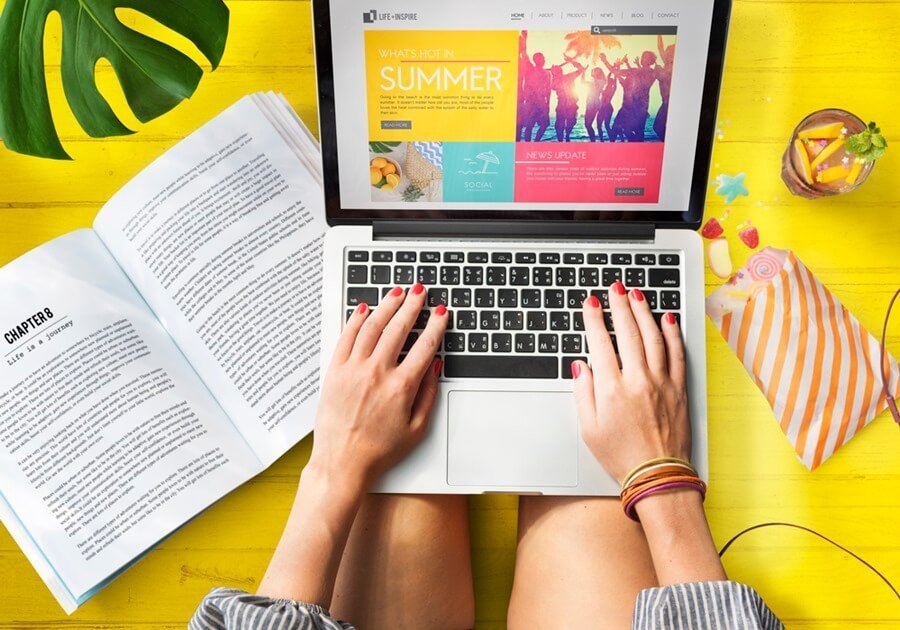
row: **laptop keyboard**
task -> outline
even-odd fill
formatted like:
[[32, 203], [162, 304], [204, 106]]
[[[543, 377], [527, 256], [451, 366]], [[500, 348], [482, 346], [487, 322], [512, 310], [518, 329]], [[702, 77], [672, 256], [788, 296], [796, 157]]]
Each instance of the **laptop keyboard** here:
[[570, 364], [576, 360], [588, 360], [581, 303], [591, 295], [597, 296], [605, 310], [606, 325], [616, 343], [608, 303], [608, 287], [620, 280], [628, 289], [640, 287], [658, 323], [665, 312], [673, 312], [679, 322], [682, 309], [682, 255], [676, 252], [611, 250], [605, 251], [550, 251], [543, 249], [490, 249], [382, 248], [374, 247], [345, 249], [345, 301], [347, 319], [361, 301], [373, 307], [396, 285], [407, 286], [420, 281], [427, 289], [427, 302], [404, 346], [405, 354], [424, 328], [432, 308], [443, 303], [449, 310], [448, 326], [439, 354], [444, 362], [444, 378], [525, 378], [548, 379], [571, 378]]

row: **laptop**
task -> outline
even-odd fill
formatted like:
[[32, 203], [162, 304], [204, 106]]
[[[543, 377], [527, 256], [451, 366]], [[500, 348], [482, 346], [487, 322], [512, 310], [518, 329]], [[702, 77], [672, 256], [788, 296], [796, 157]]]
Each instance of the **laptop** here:
[[460, 0], [450, 3], [400, 1], [314, 0], [315, 42], [325, 197], [329, 227], [325, 238], [322, 340], [323, 374], [348, 314], [362, 301], [373, 307], [390, 288], [421, 282], [427, 287], [427, 304], [406, 344], [411, 347], [434, 307], [445, 304], [451, 320], [438, 355], [443, 359], [442, 382], [427, 437], [407, 458], [383, 476], [375, 491], [401, 493], [500, 493], [615, 496], [620, 489], [581, 441], [573, 398], [570, 364], [588, 356], [580, 307], [593, 294], [607, 307], [609, 287], [616, 281], [642, 289], [658, 320], [666, 311], [675, 313], [683, 329], [688, 360], [694, 463], [706, 479], [707, 459], [703, 248], [697, 232], [704, 208], [730, 6], [728, 0], [606, 1], [571, 0], [563, 6], [528, 0], [501, 2]]

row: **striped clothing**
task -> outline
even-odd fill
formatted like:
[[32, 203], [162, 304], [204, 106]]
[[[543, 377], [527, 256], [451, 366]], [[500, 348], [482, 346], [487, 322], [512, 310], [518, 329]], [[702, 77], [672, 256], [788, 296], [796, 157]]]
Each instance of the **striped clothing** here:
[[[753, 589], [748, 586], [733, 582], [715, 582], [682, 584], [643, 590], [637, 598], [633, 619], [633, 630], [704, 630], [782, 630], [784, 627]], [[209, 593], [199, 606], [189, 624], [189, 630], [354, 630], [351, 624], [334, 620], [323, 607], [284, 599], [271, 599], [234, 589], [216, 588]]]

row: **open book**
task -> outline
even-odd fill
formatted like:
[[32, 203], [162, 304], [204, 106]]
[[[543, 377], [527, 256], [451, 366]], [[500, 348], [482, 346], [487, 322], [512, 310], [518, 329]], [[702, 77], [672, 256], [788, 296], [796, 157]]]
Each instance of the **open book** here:
[[245, 97], [162, 156], [119, 191], [99, 212], [93, 228], [70, 233], [33, 250], [0, 270], [0, 518], [65, 610], [69, 613], [153, 545], [240, 484], [262, 471], [312, 429], [318, 386], [318, 367], [322, 238], [325, 228], [318, 144], [283, 98], [269, 93]]

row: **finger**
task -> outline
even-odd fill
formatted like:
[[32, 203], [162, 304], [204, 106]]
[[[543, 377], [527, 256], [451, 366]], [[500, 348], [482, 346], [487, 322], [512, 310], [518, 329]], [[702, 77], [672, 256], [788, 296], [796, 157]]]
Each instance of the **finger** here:
[[371, 310], [366, 303], [360, 303], [353, 312], [344, 327], [334, 351], [333, 362], [343, 362], [348, 359], [352, 351], [360, 329], [370, 313]]
[[431, 313], [425, 328], [408, 353], [406, 357], [398, 369], [405, 377], [415, 381], [421, 380], [425, 372], [432, 363], [435, 355], [438, 350], [449, 320], [448, 312], [444, 304], [439, 304]]
[[571, 364], [573, 383], [573, 390], [580, 429], [583, 435], [595, 428], [596, 420], [596, 402], [594, 388], [594, 379], [591, 369], [582, 361], [576, 361]]
[[381, 303], [374, 309], [360, 329], [353, 351], [354, 356], [367, 357], [371, 355], [386, 326], [403, 302], [403, 288], [396, 286], [382, 298]]
[[386, 325], [380, 337], [372, 354], [380, 356], [390, 365], [396, 365], [397, 359], [410, 332], [425, 303], [425, 293], [424, 286], [420, 283], [416, 283], [407, 293], [401, 306]]
[[611, 338], [604, 321], [603, 310], [597, 297], [591, 296], [583, 303], [583, 317], [584, 321], [589, 353], [596, 377], [601, 380], [614, 380], [620, 376], [620, 370]]
[[614, 329], [618, 342], [619, 355], [624, 370], [642, 369], [646, 366], [640, 330], [635, 321], [624, 286], [621, 282], [615, 282], [609, 290], [609, 297]]
[[667, 374], [667, 368], [665, 343], [660, 329], [653, 316], [648, 303], [640, 289], [635, 288], [629, 293], [629, 300], [632, 313], [639, 329], [643, 343], [643, 348], [648, 367], [653, 374]]
[[669, 312], [663, 317], [662, 332], [665, 342], [668, 361], [668, 370], [669, 376], [675, 385], [681, 388], [685, 387], [686, 383], [686, 360], [682, 336], [680, 328], [673, 313]]
[[423, 437], [438, 393], [439, 379], [443, 363], [440, 359], [434, 359], [423, 378], [413, 404], [410, 421], [410, 429], [416, 441]]

